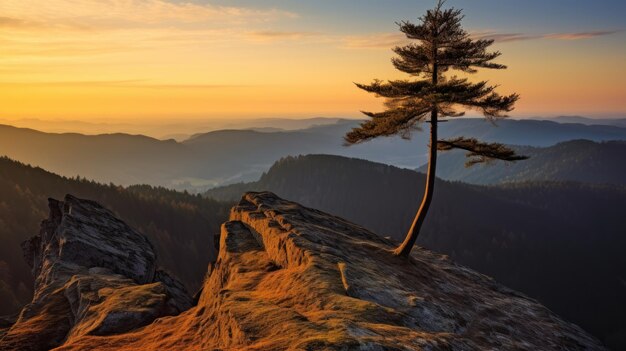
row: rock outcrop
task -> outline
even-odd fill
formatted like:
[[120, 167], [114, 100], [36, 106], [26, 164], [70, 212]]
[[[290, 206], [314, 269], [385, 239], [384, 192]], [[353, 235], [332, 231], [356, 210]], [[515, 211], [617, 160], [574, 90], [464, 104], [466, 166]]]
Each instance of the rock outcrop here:
[[[270, 193], [248, 193], [231, 212], [230, 221], [222, 225], [218, 260], [212, 265], [196, 305], [180, 315], [159, 318], [149, 325], [126, 332], [135, 326], [126, 325], [114, 333], [94, 333], [90, 323], [81, 323], [81, 330], [70, 329], [58, 350], [326, 350], [602, 350], [603, 346], [578, 327], [563, 320], [535, 301], [500, 285], [488, 277], [451, 262], [445, 257], [417, 247], [409, 260], [391, 256], [393, 243], [342, 219], [283, 200]], [[57, 303], [48, 310], [27, 308], [1, 344], [20, 332], [20, 325], [39, 315], [68, 323], [80, 314]], [[154, 285], [137, 282], [127, 294], [121, 289], [111, 289], [110, 294], [124, 295], [124, 305], [148, 303]], [[138, 277], [149, 271], [142, 262], [151, 262], [151, 256], [134, 252], [131, 272]], [[59, 285], [66, 305], [70, 306], [76, 298], [67, 299], [65, 291], [80, 291], [79, 287], [71, 289], [73, 277]], [[102, 310], [91, 309], [94, 321], [109, 310], [101, 304]], [[85, 272], [85, 279], [102, 280], [100, 272]], [[40, 275], [38, 282], [49, 279]], [[151, 280], [147, 273], [144, 283]]]
[[64, 202], [49, 199], [50, 217], [42, 222], [39, 234], [23, 244], [24, 254], [36, 277], [33, 301], [24, 308], [16, 322], [6, 333], [0, 343], [0, 350], [48, 350], [83, 335], [113, 335], [136, 329], [150, 323], [160, 316], [175, 315], [191, 307], [192, 301], [182, 284], [157, 268], [155, 253], [147, 238], [127, 225], [97, 203], [67, 195]]

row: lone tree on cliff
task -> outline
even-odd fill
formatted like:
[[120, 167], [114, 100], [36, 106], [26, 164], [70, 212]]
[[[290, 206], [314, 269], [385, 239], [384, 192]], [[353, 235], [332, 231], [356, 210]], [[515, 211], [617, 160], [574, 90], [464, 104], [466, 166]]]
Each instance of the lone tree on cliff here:
[[514, 151], [499, 143], [485, 143], [472, 138], [459, 137], [440, 141], [437, 135], [439, 118], [464, 116], [463, 109], [479, 110], [489, 121], [503, 118], [514, 108], [514, 104], [519, 98], [518, 94], [503, 96], [495, 92], [495, 87], [484, 81], [473, 83], [464, 78], [444, 76], [448, 71], [455, 70], [469, 74], [476, 73], [478, 68], [505, 69], [506, 66], [492, 62], [501, 52], [487, 52], [494, 40], [473, 40], [461, 25], [463, 17], [460, 9], [442, 9], [444, 1], [439, 0], [438, 4], [415, 24], [406, 21], [398, 23], [400, 31], [416, 43], [392, 49], [399, 56], [392, 59], [393, 65], [399, 70], [419, 78], [415, 80], [400, 80], [384, 82], [377, 80], [368, 85], [356, 84], [360, 88], [385, 99], [386, 110], [382, 112], [364, 112], [370, 119], [345, 135], [347, 145], [364, 142], [377, 137], [397, 135], [409, 140], [413, 131], [418, 129], [421, 122], [430, 122], [429, 159], [425, 190], [422, 202], [404, 242], [394, 251], [395, 255], [408, 256], [414, 245], [431, 203], [435, 183], [437, 152], [458, 149], [467, 150], [468, 166], [493, 160], [518, 161], [527, 157], [516, 155]]

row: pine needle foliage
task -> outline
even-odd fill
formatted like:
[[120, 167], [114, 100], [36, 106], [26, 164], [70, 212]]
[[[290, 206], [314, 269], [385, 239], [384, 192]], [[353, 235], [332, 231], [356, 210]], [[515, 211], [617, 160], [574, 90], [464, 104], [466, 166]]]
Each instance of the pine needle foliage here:
[[476, 164], [492, 162], [497, 159], [507, 161], [516, 161], [528, 159], [527, 156], [518, 155], [511, 149], [500, 143], [489, 143], [481, 142], [474, 138], [469, 138], [460, 137], [452, 139], [440, 140], [437, 143], [437, 147], [439, 151], [448, 151], [454, 149], [460, 149], [468, 151], [466, 155], [468, 159], [465, 165], [466, 167], [470, 167]]
[[[519, 98], [519, 94], [501, 95], [494, 91], [497, 86], [491, 85], [486, 81], [474, 83], [465, 78], [446, 77], [445, 73], [451, 70], [455, 70], [470, 74], [476, 73], [478, 68], [495, 69], [506, 69], [505, 65], [491, 62], [502, 54], [498, 51], [489, 52], [488, 48], [493, 44], [493, 40], [474, 40], [461, 26], [463, 15], [459, 9], [441, 9], [444, 1], [440, 1], [435, 8], [427, 11], [426, 15], [420, 18], [418, 25], [407, 21], [398, 23], [400, 30], [409, 38], [418, 42], [403, 46], [392, 49], [398, 56], [391, 60], [396, 69], [421, 79], [415, 80], [398, 80], [385, 82], [377, 80], [369, 84], [355, 84], [361, 89], [386, 99], [385, 104], [387, 109], [382, 112], [362, 112], [372, 118], [347, 134], [345, 140], [347, 144], [355, 144], [364, 142], [380, 136], [399, 135], [408, 139], [414, 130], [419, 130], [419, 123], [425, 121], [434, 109], [438, 112], [438, 117], [459, 117], [465, 114], [461, 109], [477, 110], [490, 120], [495, 120], [506, 117], [506, 113], [512, 111], [515, 103]], [[488, 152], [484, 157], [491, 158], [498, 158], [498, 152]]]
[[405, 242], [396, 250], [396, 254], [404, 256], [408, 255], [414, 243], [431, 201], [434, 185], [437, 151], [460, 149], [467, 151], [467, 166], [496, 160], [513, 161], [522, 160], [527, 157], [516, 155], [513, 150], [499, 143], [485, 143], [472, 138], [459, 137], [446, 140], [437, 140], [437, 129], [439, 118], [451, 118], [464, 116], [466, 110], [476, 110], [491, 122], [507, 117], [507, 113], [513, 110], [515, 102], [519, 99], [519, 94], [501, 95], [495, 91], [497, 86], [484, 81], [473, 82], [449, 73], [455, 71], [465, 75], [477, 73], [479, 69], [506, 69], [505, 65], [493, 62], [502, 53], [488, 50], [494, 40], [474, 39], [462, 28], [463, 12], [455, 8], [443, 9], [444, 0], [439, 0], [436, 6], [419, 19], [417, 24], [405, 21], [398, 23], [399, 29], [412, 43], [396, 47], [392, 50], [398, 55], [391, 60], [395, 68], [410, 75], [412, 79], [386, 81], [376, 80], [369, 84], [356, 84], [358, 88], [385, 99], [385, 110], [381, 112], [362, 112], [371, 118], [345, 135], [345, 145], [359, 144], [378, 137], [398, 135], [409, 140], [415, 130], [420, 130], [421, 122], [430, 122], [430, 143], [429, 166], [426, 190], [422, 204]]

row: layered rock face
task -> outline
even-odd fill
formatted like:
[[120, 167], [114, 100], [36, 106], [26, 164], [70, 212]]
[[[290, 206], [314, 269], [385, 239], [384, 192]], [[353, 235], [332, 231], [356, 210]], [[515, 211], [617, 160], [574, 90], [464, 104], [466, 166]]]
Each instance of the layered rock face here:
[[0, 342], [0, 350], [48, 350], [82, 335], [110, 335], [126, 332], [148, 324], [161, 316], [177, 314], [191, 307], [192, 301], [182, 284], [157, 268], [155, 253], [147, 238], [131, 228], [97, 203], [68, 195], [63, 202], [49, 199], [50, 217], [42, 222], [39, 234], [23, 244], [25, 256], [36, 278], [33, 301], [23, 309], [17, 321], [6, 333]]
[[[196, 305], [180, 315], [160, 318], [148, 325], [131, 331], [102, 336], [92, 332], [71, 331], [58, 350], [393, 350], [604, 350], [598, 342], [575, 325], [564, 321], [536, 302], [504, 287], [485, 276], [451, 262], [447, 258], [417, 247], [409, 260], [391, 256], [392, 243], [356, 225], [339, 218], [283, 200], [270, 193], [248, 193], [231, 212], [230, 221], [222, 226], [219, 254], [208, 275]], [[138, 262], [149, 262], [151, 256], [136, 253], [132, 271], [139, 276], [148, 271]], [[150, 300], [127, 294], [128, 306], [136, 299], [138, 305]], [[58, 319], [69, 318], [56, 310], [42, 311], [38, 313], [48, 313]], [[19, 332], [19, 320], [2, 342]], [[86, 277], [97, 280], [98, 272], [87, 272]], [[19, 319], [24, 323], [24, 313], [32, 311], [29, 306]], [[150, 284], [136, 286], [149, 290]]]

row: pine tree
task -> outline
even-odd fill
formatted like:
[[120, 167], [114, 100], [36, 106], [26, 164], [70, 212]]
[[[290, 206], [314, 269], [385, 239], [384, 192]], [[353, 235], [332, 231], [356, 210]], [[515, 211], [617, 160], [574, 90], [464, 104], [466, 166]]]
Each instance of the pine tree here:
[[459, 9], [442, 9], [444, 1], [439, 0], [437, 6], [419, 19], [419, 25], [406, 21], [398, 23], [400, 31], [416, 42], [392, 49], [398, 55], [391, 60], [396, 69], [414, 76], [418, 80], [398, 80], [385, 82], [377, 80], [370, 84], [356, 84], [359, 88], [384, 98], [386, 110], [382, 112], [362, 112], [371, 118], [347, 134], [344, 139], [348, 145], [364, 142], [377, 137], [399, 135], [407, 140], [423, 121], [430, 123], [429, 159], [425, 191], [421, 204], [405, 240], [393, 253], [400, 256], [408, 256], [414, 245], [431, 203], [435, 184], [437, 152], [458, 149], [467, 151], [467, 166], [494, 160], [516, 161], [526, 159], [500, 143], [485, 143], [472, 138], [459, 137], [441, 141], [436, 134], [440, 118], [464, 116], [464, 109], [476, 109], [491, 121], [506, 117], [506, 113], [512, 111], [515, 103], [519, 98], [518, 94], [503, 96], [495, 92], [495, 87], [484, 81], [473, 83], [467, 79], [454, 76], [446, 77], [445, 73], [454, 70], [469, 74], [476, 73], [478, 68], [495, 69], [505, 69], [506, 66], [491, 62], [502, 54], [488, 51], [494, 40], [474, 40], [461, 26], [463, 15]]

